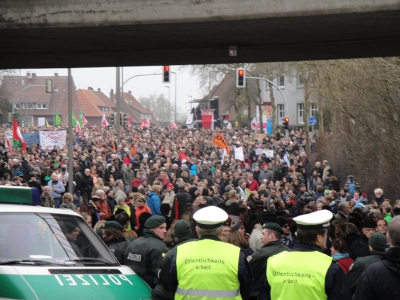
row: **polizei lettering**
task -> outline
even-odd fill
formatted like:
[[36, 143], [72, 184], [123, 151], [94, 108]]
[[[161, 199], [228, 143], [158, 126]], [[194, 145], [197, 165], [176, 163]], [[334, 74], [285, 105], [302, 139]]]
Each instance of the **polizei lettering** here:
[[55, 279], [56, 279], [60, 286], [82, 286], [105, 285], [103, 286], [115, 285], [120, 286], [125, 284], [132, 285], [134, 284], [124, 275], [118, 274], [101, 274], [103, 275], [86, 274], [84, 275], [80, 274], [78, 275], [54, 275]]
[[140, 254], [128, 253], [127, 259], [130, 260], [140, 262], [141, 260], [141, 256]]

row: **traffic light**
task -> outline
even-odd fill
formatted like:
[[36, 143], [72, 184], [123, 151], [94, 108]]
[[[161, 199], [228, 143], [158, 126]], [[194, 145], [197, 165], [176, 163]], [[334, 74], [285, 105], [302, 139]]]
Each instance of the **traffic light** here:
[[116, 115], [115, 111], [110, 117], [110, 125], [115, 125]]
[[289, 127], [289, 118], [287, 117], [286, 116], [283, 120], [283, 124], [282, 122], [284, 129], [288, 129]]
[[169, 65], [164, 65], [163, 68], [163, 83], [170, 83], [170, 69]]
[[128, 117], [126, 113], [120, 113], [120, 123], [123, 127], [124, 126], [128, 124]]
[[236, 78], [236, 87], [239, 88], [244, 88], [246, 86], [245, 77], [245, 69], [243, 68], [239, 68], [237, 69]]

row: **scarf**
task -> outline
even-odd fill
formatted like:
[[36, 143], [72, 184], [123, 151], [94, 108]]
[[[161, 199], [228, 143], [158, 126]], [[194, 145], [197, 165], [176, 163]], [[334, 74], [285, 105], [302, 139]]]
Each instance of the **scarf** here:
[[332, 255], [331, 256], [331, 257], [338, 261], [341, 259], [349, 257], [349, 253], [337, 253]]

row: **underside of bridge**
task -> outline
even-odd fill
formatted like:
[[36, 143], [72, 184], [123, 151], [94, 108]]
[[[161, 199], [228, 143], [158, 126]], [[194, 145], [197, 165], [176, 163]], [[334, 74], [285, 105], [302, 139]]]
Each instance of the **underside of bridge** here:
[[[355, 13], [341, 13], [305, 16], [285, 16], [277, 17], [228, 20], [214, 20], [178, 23], [170, 22], [154, 24], [131, 24], [95, 26], [33, 26], [24, 25], [13, 27], [3, 26], [0, 30], [0, 68], [27, 68], [125, 66], [135, 66], [226, 63], [312, 60], [371, 57], [378, 56], [400, 56], [400, 10], [386, 10]], [[229, 56], [228, 45], [237, 45], [238, 52], [236, 57]]]

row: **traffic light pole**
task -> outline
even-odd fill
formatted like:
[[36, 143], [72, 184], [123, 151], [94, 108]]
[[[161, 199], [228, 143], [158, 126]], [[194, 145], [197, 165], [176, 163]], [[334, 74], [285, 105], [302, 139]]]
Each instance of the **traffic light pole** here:
[[[278, 89], [282, 95], [284, 99], [285, 103], [285, 109], [286, 115], [288, 118], [288, 105], [287, 100], [283, 92], [278, 85], [277, 85], [273, 82], [265, 78], [261, 77], [246, 77], [246, 79], [252, 79], [263, 80], [269, 83], [270, 83]], [[288, 136], [288, 129], [285, 129], [285, 137], [287, 140]], [[262, 125], [262, 120], [260, 120], [260, 129]], [[260, 108], [261, 110], [261, 107]]]

